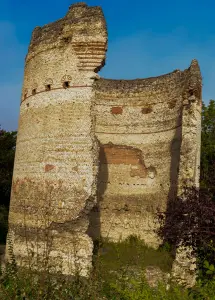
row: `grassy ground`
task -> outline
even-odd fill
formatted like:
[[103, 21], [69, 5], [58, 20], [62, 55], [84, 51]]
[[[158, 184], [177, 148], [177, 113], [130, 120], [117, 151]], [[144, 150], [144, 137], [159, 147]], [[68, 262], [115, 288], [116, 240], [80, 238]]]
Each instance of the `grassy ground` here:
[[175, 300], [198, 299], [215, 299], [215, 283], [212, 282], [203, 287], [199, 285], [192, 290], [188, 290], [184, 288], [170, 283], [168, 287], [164, 282], [159, 283], [156, 287], [150, 287], [145, 277], [144, 270], [149, 266], [157, 267], [164, 272], [169, 272], [171, 268], [172, 258], [169, 252], [164, 249], [155, 250], [144, 245], [145, 244], [132, 236], [129, 240], [116, 244], [108, 242], [97, 243], [97, 250], [94, 256], [94, 267], [93, 271], [88, 279], [84, 279], [77, 276], [72, 278], [59, 277], [46, 274], [36, 274], [28, 270], [16, 272], [15, 267], [8, 267], [6, 272], [0, 281], [0, 300], [18, 299], [23, 300], [33, 300], [37, 299], [46, 300], [55, 300], [59, 299], [64, 300], [98, 300], [102, 299], [113, 300], [140, 300], [144, 299], [151, 300]]
[[126, 266], [134, 267], [138, 266], [139, 268], [144, 269], [149, 266], [155, 266], [159, 267], [162, 271], [166, 272], [170, 272], [173, 260], [170, 251], [167, 251], [166, 248], [161, 248], [157, 250], [154, 249], [145, 245], [143, 241], [140, 240], [135, 237], [131, 237], [124, 241], [118, 243], [108, 242], [102, 242], [99, 246], [98, 252], [95, 258], [96, 263], [102, 265], [107, 270], [118, 270]]

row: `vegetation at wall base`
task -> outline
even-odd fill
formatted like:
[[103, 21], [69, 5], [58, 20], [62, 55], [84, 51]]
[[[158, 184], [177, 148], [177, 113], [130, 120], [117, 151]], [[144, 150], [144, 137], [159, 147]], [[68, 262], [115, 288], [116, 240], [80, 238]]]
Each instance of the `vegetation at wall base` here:
[[[55, 275], [47, 273], [38, 273], [28, 269], [21, 269], [17, 270], [14, 263], [11, 265], [7, 265], [0, 279], [0, 300], [36, 300], [106, 300], [174, 300], [186, 300], [215, 299], [215, 281], [211, 280], [203, 284], [199, 281], [197, 285], [192, 289], [187, 289], [172, 282], [166, 283], [161, 281], [155, 286], [150, 286], [146, 279], [143, 266], [141, 268], [142, 272], [137, 273], [138, 258], [131, 263], [131, 255], [123, 252], [125, 246], [133, 246], [138, 251], [147, 253], [146, 259], [150, 258], [150, 248], [146, 247], [141, 241], [132, 237], [132, 243], [130, 239], [126, 241], [113, 244], [108, 242], [102, 242], [102, 248], [99, 250], [104, 254], [98, 255], [94, 258], [94, 268], [88, 279], [77, 276], [71, 277], [65, 277], [61, 275]], [[165, 250], [157, 250], [158, 257], [157, 262], [159, 266], [162, 266], [162, 260], [168, 256], [169, 252], [165, 253]], [[117, 252], [119, 254], [114, 258], [117, 265], [114, 268], [109, 256]], [[107, 251], [103, 252], [104, 247], [111, 250], [109, 254]], [[139, 261], [142, 262], [143, 254]], [[132, 267], [134, 272], [130, 272]], [[155, 252], [152, 255], [154, 258]], [[144, 265], [147, 266], [147, 261]]]
[[[46, 300], [53, 300], [57, 299], [66, 300], [98, 300], [102, 299], [113, 300], [140, 300], [144, 299], [151, 300], [166, 300], [207, 299], [209, 298], [201, 298], [208, 293], [207, 289], [215, 291], [215, 284], [205, 287], [198, 286], [191, 291], [173, 283], [160, 282], [155, 286], [150, 286], [145, 275], [144, 271], [149, 263], [153, 262], [155, 267], [164, 267], [165, 271], [168, 271], [164, 265], [164, 262], [172, 259], [169, 252], [163, 249], [155, 250], [146, 246], [136, 237], [133, 236], [125, 241], [113, 244], [107, 241], [101, 242], [98, 254], [94, 258], [94, 267], [88, 279], [77, 276], [71, 277], [65, 277], [61, 275], [55, 275], [47, 273], [38, 273], [25, 269], [16, 270], [15, 263], [7, 266], [0, 280], [0, 300], [18, 299], [23, 300], [33, 300], [37, 299]], [[131, 252], [124, 252], [126, 247], [135, 249]], [[156, 264], [153, 260], [157, 252]]]
[[129, 266], [135, 268], [137, 272], [142, 269], [144, 269], [148, 266], [152, 266], [159, 267], [161, 271], [166, 272], [170, 272], [173, 260], [173, 258], [170, 252], [163, 248], [155, 249], [146, 245], [143, 240], [141, 240], [136, 236], [131, 235], [127, 239], [117, 242], [112, 242], [107, 239], [104, 239], [99, 242], [99, 248], [97, 253], [94, 258], [94, 265], [98, 268], [105, 268], [106, 270], [117, 271]]

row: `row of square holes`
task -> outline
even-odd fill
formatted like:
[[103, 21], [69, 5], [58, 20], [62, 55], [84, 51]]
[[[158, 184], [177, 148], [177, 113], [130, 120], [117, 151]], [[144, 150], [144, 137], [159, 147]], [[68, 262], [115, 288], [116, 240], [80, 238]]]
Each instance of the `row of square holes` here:
[[[122, 114], [123, 110], [122, 107], [112, 107], [111, 110], [112, 114]], [[150, 107], [145, 107], [147, 108], [142, 108], [142, 113], [144, 114], [148, 114], [152, 112], [152, 108]], [[69, 81], [65, 81], [63, 84], [63, 88], [67, 89], [68, 88], [70, 87], [70, 83]], [[52, 90], [51, 89], [51, 84], [49, 84], [45, 86], [45, 90], [48, 91]], [[170, 104], [169, 108], [174, 108], [176, 103], [175, 101], [173, 104], [172, 102], [172, 107]], [[33, 89], [32, 91], [32, 95], [35, 95], [36, 93], [36, 89]], [[25, 98], [27, 98], [27, 94], [25, 94]]]
[[[65, 88], [65, 89], [70, 87], [70, 83], [71, 82], [67, 81], [63, 83], [63, 88]], [[45, 90], [48, 91], [52, 90], [51, 89], [51, 85], [49, 84], [45, 86]], [[32, 90], [32, 95], [35, 95], [37, 92], [36, 88]], [[25, 98], [27, 98], [27, 94], [26, 93]]]

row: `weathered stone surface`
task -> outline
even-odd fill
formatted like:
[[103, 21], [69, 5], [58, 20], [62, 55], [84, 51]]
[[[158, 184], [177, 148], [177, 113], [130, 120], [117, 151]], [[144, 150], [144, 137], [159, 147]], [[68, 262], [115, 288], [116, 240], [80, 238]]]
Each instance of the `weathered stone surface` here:
[[172, 270], [172, 279], [177, 282], [187, 287], [191, 287], [195, 285], [196, 281], [196, 258], [192, 253], [192, 247], [187, 247], [181, 246], [177, 248], [176, 257], [173, 263]]
[[[180, 158], [178, 180], [178, 196], [182, 196], [185, 187], [199, 187], [200, 163], [201, 132], [201, 91], [202, 87], [201, 82], [201, 74], [197, 61], [193, 60], [189, 69], [190, 73], [186, 88], [183, 95], [182, 124], [182, 142], [180, 152]], [[176, 258], [173, 264], [172, 276], [178, 281], [188, 286], [192, 286], [195, 284], [196, 276], [195, 269], [196, 271], [196, 259], [193, 257], [191, 248], [179, 247], [176, 253]]]
[[159, 283], [165, 283], [167, 290], [170, 282], [170, 273], [166, 273], [162, 271], [159, 267], [153, 266], [147, 266], [145, 270], [145, 277], [149, 285], [149, 286], [153, 287], [157, 287]]
[[157, 77], [133, 80], [114, 80], [101, 78], [95, 73], [104, 65], [107, 46], [107, 34], [105, 21], [101, 8], [88, 6], [82, 2], [71, 6], [65, 17], [53, 23], [34, 29], [26, 60], [12, 190], [9, 221], [9, 238], [19, 265], [27, 265], [29, 258], [33, 267], [41, 269], [46, 259], [64, 274], [72, 274], [78, 269], [82, 275], [86, 275], [91, 266], [93, 239], [103, 236], [115, 241], [136, 234], [149, 245], [156, 247], [161, 243], [155, 232], [158, 225], [153, 221], [157, 209], [165, 210], [173, 198], [183, 190], [184, 181], [198, 185], [200, 148], [201, 77], [197, 62], [193, 61], [190, 67], [184, 71], [177, 70], [171, 73]]
[[62, 19], [56, 22], [34, 30], [26, 59], [23, 89], [19, 124], [9, 219], [8, 247], [11, 243], [18, 265], [40, 269], [49, 268], [54, 272], [60, 271], [64, 274], [72, 274], [78, 270], [80, 274], [86, 276], [91, 267], [93, 244], [92, 239], [86, 234], [89, 223], [88, 213], [96, 203], [96, 192], [99, 154], [97, 141], [95, 135], [95, 120], [93, 109], [95, 100], [94, 91], [92, 86], [96, 76], [95, 72], [103, 65], [105, 57], [107, 38], [106, 26], [102, 11], [99, 7], [89, 7], [83, 4], [71, 6], [66, 16]]
[[[101, 235], [115, 241], [133, 234], [139, 235], [148, 244], [156, 247], [160, 242], [154, 231], [157, 225], [154, 220], [156, 209], [165, 210], [169, 201], [177, 195], [177, 188], [181, 183], [181, 172], [185, 172], [185, 168], [197, 169], [199, 162], [195, 157], [200, 148], [200, 128], [199, 117], [196, 123], [198, 127], [198, 138], [194, 132], [190, 145], [192, 149], [188, 154], [185, 149], [185, 156], [193, 157], [190, 159], [183, 156], [181, 145], [187, 145], [185, 129], [188, 133], [192, 126], [191, 122], [185, 119], [184, 108], [185, 100], [189, 98], [191, 92], [189, 88], [191, 81], [194, 90], [198, 91], [198, 97], [199, 116], [201, 97], [201, 78], [200, 73], [196, 72], [195, 61], [185, 72], [177, 70], [172, 73], [152, 78], [132, 80], [120, 80], [98, 79], [94, 84], [96, 99], [96, 134], [103, 150], [103, 157], [100, 157], [100, 169], [98, 181], [98, 207], [97, 212], [92, 212], [94, 219], [98, 215]], [[136, 149], [138, 155], [134, 156], [131, 151], [129, 155], [123, 149]], [[112, 109], [120, 109], [120, 113], [113, 114]], [[178, 180], [179, 163], [181, 166], [180, 175]], [[196, 147], [192, 148], [192, 144], [197, 145], [198, 151]], [[117, 144], [117, 149], [112, 147]]]

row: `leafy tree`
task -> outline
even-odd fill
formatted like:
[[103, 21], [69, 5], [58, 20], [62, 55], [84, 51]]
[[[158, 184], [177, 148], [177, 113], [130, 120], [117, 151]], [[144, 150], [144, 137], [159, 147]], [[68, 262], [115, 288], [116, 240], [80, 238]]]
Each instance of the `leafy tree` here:
[[215, 188], [214, 184], [215, 172], [214, 173], [215, 167], [215, 102], [214, 100], [210, 100], [209, 104], [207, 107], [203, 102], [202, 113], [202, 133], [201, 156], [201, 186], [202, 188], [206, 188], [210, 189], [215, 195]]
[[16, 137], [17, 133], [15, 131], [9, 132], [5, 131], [0, 128], [0, 243], [4, 242], [6, 237], [7, 229], [7, 222], [9, 205], [10, 199], [10, 195], [12, 179], [13, 168], [15, 152], [16, 141]]
[[[159, 222], [160, 222], [159, 234], [165, 242], [173, 246], [174, 251], [181, 243], [184, 246], [192, 247], [193, 253], [198, 259], [199, 274], [205, 278], [210, 279], [215, 276], [215, 201], [212, 200], [212, 194], [205, 189], [199, 190], [195, 188], [187, 188], [182, 196], [177, 198], [171, 205], [171, 207], [165, 212], [158, 213]], [[214, 272], [208, 272], [207, 266], [213, 266]], [[185, 197], [187, 201], [184, 201]]]
[[10, 194], [12, 177], [14, 160], [16, 141], [16, 137], [17, 133], [15, 131], [9, 132], [8, 132], [4, 130], [0, 130], [0, 203], [1, 205], [5, 205], [7, 207], [9, 206]]

